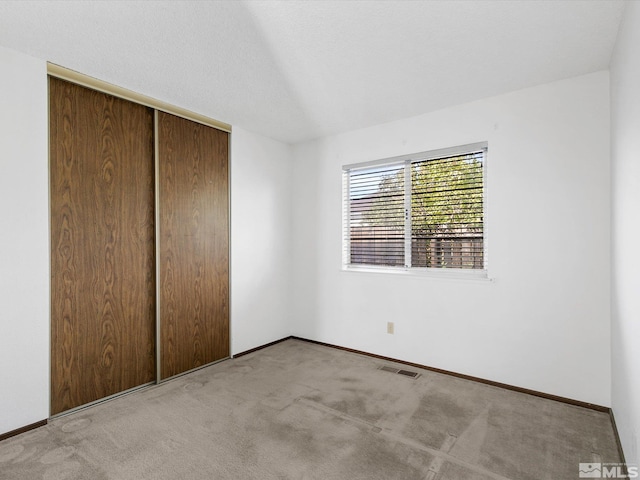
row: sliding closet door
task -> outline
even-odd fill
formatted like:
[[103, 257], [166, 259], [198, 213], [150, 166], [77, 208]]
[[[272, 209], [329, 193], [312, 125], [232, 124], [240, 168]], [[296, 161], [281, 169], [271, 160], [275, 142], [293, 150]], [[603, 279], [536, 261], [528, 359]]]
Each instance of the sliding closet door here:
[[55, 414], [152, 381], [155, 377], [155, 308], [153, 114], [151, 109], [50, 77], [50, 183], [51, 205], [51, 413]]
[[164, 379], [229, 356], [229, 221], [228, 190], [228, 133], [162, 112], [158, 112], [159, 216], [159, 245], [160, 349], [160, 377]]

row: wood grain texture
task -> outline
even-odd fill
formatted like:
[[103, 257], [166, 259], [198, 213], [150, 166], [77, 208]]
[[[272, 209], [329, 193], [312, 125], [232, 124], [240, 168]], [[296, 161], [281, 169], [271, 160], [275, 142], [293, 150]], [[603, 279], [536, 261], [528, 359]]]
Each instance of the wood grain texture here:
[[51, 212], [51, 413], [55, 414], [152, 381], [155, 377], [155, 297], [153, 113], [151, 109], [50, 77], [50, 176]]
[[228, 133], [168, 114], [158, 111], [159, 202], [160, 322], [161, 380], [229, 356], [229, 258]]

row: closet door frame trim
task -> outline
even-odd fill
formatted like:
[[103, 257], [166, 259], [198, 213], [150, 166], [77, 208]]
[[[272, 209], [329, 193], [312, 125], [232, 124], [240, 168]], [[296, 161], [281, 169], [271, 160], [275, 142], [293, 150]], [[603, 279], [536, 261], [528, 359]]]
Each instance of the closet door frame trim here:
[[155, 328], [156, 378], [156, 384], [160, 384], [162, 380], [161, 373], [161, 359], [162, 359], [160, 342], [161, 338], [161, 304], [160, 300], [161, 286], [161, 268], [159, 259], [160, 245], [160, 174], [159, 147], [159, 120], [158, 111], [154, 109], [154, 126], [153, 128], [154, 140], [154, 224], [155, 256], [154, 260], [155, 266]]
[[185, 109], [167, 103], [153, 98], [112, 84], [47, 61], [47, 71], [48, 75], [95, 90], [161, 111], [206, 125], [231, 134], [232, 129], [231, 125]]

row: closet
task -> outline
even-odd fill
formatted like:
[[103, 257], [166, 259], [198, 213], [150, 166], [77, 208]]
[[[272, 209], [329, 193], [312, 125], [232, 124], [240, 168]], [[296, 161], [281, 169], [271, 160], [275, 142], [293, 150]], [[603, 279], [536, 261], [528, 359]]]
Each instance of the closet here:
[[229, 242], [228, 225], [228, 150], [227, 133], [166, 113], [158, 112], [159, 206], [160, 241], [158, 261], [161, 281], [159, 286], [160, 326], [160, 379], [166, 378], [229, 356], [228, 263]]
[[49, 76], [50, 118], [51, 301], [51, 415], [57, 414], [200, 367], [229, 356], [229, 231], [228, 132], [126, 99]]

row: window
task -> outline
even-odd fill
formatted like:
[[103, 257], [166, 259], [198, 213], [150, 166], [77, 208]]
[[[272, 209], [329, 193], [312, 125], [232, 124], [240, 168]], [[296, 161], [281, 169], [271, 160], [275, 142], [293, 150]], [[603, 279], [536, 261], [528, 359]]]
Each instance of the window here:
[[344, 235], [343, 263], [348, 267], [371, 266], [433, 269], [484, 270], [486, 266], [484, 231], [484, 175], [487, 144], [482, 143], [343, 167], [343, 213]]

